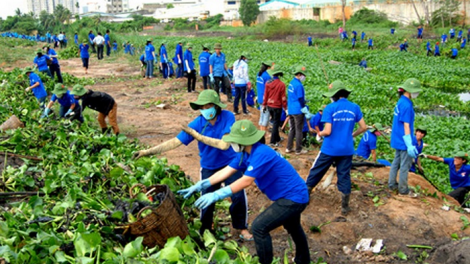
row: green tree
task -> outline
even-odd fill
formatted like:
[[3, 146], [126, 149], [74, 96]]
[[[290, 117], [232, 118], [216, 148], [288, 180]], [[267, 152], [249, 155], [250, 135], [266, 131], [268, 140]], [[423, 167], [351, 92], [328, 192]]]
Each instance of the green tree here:
[[171, 9], [174, 8], [174, 5], [170, 3], [170, 5], [169, 3], [166, 7], [167, 9]]
[[69, 9], [65, 8], [64, 6], [59, 4], [59, 5], [56, 6], [53, 13], [58, 23], [63, 24], [66, 20], [67, 22], [71, 19], [72, 15]]
[[241, 2], [239, 10], [240, 17], [245, 27], [246, 26], [251, 26], [256, 20], [260, 12], [259, 7], [256, 0], [241, 0]]

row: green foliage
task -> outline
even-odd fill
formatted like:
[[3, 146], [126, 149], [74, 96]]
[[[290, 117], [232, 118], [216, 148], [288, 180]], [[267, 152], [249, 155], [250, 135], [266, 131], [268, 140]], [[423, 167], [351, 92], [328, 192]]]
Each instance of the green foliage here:
[[384, 13], [373, 10], [367, 9], [368, 8], [363, 8], [353, 14], [348, 22], [352, 24], [359, 23], [375, 24], [379, 24], [389, 22], [388, 18], [387, 20], [387, 15]]
[[449, 26], [456, 25], [461, 18], [457, 11], [459, 10], [460, 2], [456, 0], [439, 0], [440, 5], [441, 7], [433, 12], [431, 16], [431, 24], [434, 26], [440, 25], [443, 27]]
[[167, 4], [166, 8], [169, 9], [175, 8], [174, 7], [174, 5], [170, 3], [171, 4]]
[[241, 0], [239, 11], [240, 17], [245, 27], [246, 26], [251, 26], [256, 20], [260, 12], [259, 7], [256, 0]]
[[208, 29], [212, 28], [217, 27], [219, 26], [221, 21], [223, 17], [223, 15], [221, 14], [217, 14], [217, 15], [210, 17], [209, 17], [206, 19], [205, 20], [206, 24], [204, 25], [203, 29]]

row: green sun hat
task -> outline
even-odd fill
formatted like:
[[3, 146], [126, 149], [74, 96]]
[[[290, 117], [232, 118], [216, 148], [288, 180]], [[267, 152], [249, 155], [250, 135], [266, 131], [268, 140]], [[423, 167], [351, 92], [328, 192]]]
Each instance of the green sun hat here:
[[421, 132], [427, 133], [427, 127], [423, 125], [419, 125], [421, 126], [417, 126], [416, 130], [423, 131]]
[[249, 60], [251, 59], [250, 54], [249, 52], [245, 51], [244, 50], [241, 54], [241, 56], [242, 56]]
[[299, 73], [304, 74], [302, 75], [307, 75], [306, 72], [306, 67], [304, 66], [299, 65], [298, 67], [297, 65], [293, 73], [295, 75], [297, 75]]
[[469, 160], [469, 156], [468, 153], [467, 153], [463, 151], [459, 151], [452, 156], [457, 157], [458, 157], [468, 161]]
[[54, 91], [53, 89], [52, 93], [58, 96], [60, 96], [66, 93], [69, 90], [65, 87], [66, 86], [60, 83], [57, 83], [54, 87]]
[[23, 74], [24, 76], [26, 74], [35, 71], [30, 67], [26, 67], [25, 69], [24, 67]]
[[273, 76], [279, 74], [283, 74], [283, 70], [279, 68], [275, 68], [277, 69], [273, 69], [267, 70], [267, 73], [271, 76]]
[[401, 88], [410, 93], [416, 93], [421, 92], [424, 90], [421, 88], [421, 84], [420, 81], [414, 78], [410, 78], [406, 80], [402, 85], [398, 86], [398, 88]]
[[222, 47], [221, 43], [215, 43], [214, 45], [214, 49], [222, 49]]
[[202, 48], [205, 49], [206, 49], [210, 50], [210, 46], [207, 44], [202, 44]]
[[223, 136], [222, 140], [229, 143], [236, 143], [245, 146], [249, 146], [254, 144], [258, 142], [265, 135], [265, 131], [261, 131], [257, 129], [255, 125], [249, 120], [241, 120], [234, 123], [231, 128], [230, 134]]
[[329, 91], [323, 94], [324, 97], [332, 97], [337, 93], [342, 90], [347, 90], [345, 91], [351, 92], [352, 90], [351, 88], [347, 88], [343, 83], [343, 82], [338, 80], [336, 81], [335, 81], [329, 85]]
[[42, 49], [46, 48], [50, 48], [50, 44], [47, 44], [43, 46]]
[[269, 67], [273, 68], [273, 67], [275, 63], [272, 61], [263, 61], [262, 64]]
[[82, 85], [78, 84], [74, 86], [71, 92], [72, 95], [82, 96], [87, 92], [87, 88], [86, 90]]
[[37, 49], [36, 53], [38, 54], [41, 53], [42, 55], [43, 51], [42, 49]]
[[146, 42], [150, 42], [154, 41], [150, 38], [146, 40], [148, 41]]
[[186, 46], [187, 49], [192, 48], [192, 44], [191, 43], [187, 43]]
[[83, 43], [87, 43], [89, 41], [87, 39], [83, 39], [82, 42]]
[[220, 102], [220, 98], [218, 94], [213, 90], [203, 90], [199, 95], [197, 101], [193, 102], [190, 102], [190, 105], [193, 110], [198, 110], [203, 106], [207, 104], [212, 103], [220, 107], [221, 108], [225, 108], [228, 106], [227, 105]]

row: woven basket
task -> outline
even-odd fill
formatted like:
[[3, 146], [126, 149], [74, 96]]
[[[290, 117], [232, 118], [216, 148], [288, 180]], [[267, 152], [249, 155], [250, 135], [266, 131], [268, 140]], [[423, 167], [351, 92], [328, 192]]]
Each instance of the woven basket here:
[[[131, 191], [136, 187], [140, 187], [142, 192], [146, 193], [147, 196], [159, 193], [164, 193], [165, 195], [163, 200], [158, 207], [146, 207], [140, 210], [137, 216], [137, 221], [129, 225], [129, 231], [132, 236], [136, 237], [143, 236], [143, 245], [152, 248], [156, 246], [163, 248], [167, 240], [172, 237], [178, 236], [183, 239], [190, 234], [183, 214], [173, 194], [167, 185], [155, 185], [147, 187], [141, 184], [137, 184], [131, 187], [130, 191], [131, 199], [135, 196]], [[142, 218], [141, 215], [145, 210], [151, 210], [151, 213]]]
[[24, 124], [14, 115], [13, 115], [8, 119], [4, 122], [4, 123], [0, 125], [0, 130], [3, 131], [11, 129], [15, 129], [20, 127], [24, 127]]

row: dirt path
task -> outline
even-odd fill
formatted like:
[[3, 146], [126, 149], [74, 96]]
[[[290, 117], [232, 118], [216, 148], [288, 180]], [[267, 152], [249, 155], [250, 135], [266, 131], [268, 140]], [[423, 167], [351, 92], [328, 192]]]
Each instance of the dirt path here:
[[[411, 186], [419, 186], [422, 195], [417, 199], [397, 196], [387, 190], [388, 168], [353, 170], [352, 177], [354, 188], [351, 201], [352, 212], [346, 217], [340, 216], [340, 195], [335, 186], [335, 181], [325, 190], [314, 190], [310, 203], [302, 216], [302, 224], [307, 233], [313, 261], [322, 256], [328, 263], [391, 263], [400, 262], [392, 255], [400, 249], [407, 254], [413, 264], [421, 252], [406, 248], [406, 244], [418, 244], [434, 246], [449, 242], [453, 233], [461, 237], [470, 236], [470, 227], [462, 231], [463, 224], [459, 217], [464, 215], [453, 210], [445, 211], [440, 208], [445, 204], [456, 205], [450, 197], [440, 194], [424, 179], [420, 176], [410, 173], [409, 182]], [[158, 78], [151, 80], [140, 79], [138, 67], [109, 62], [105, 61], [92, 61], [89, 73], [86, 77], [96, 78], [96, 84], [87, 88], [107, 92], [115, 98], [118, 104], [118, 121], [123, 133], [132, 138], [137, 138], [145, 144], [153, 146], [176, 136], [181, 130], [181, 124], [187, 124], [199, 114], [189, 107], [189, 102], [196, 100], [198, 93], [186, 93], [186, 79], [176, 80], [162, 80]], [[199, 160], [196, 141], [185, 147], [180, 147], [164, 154], [170, 163], [179, 165], [195, 182], [199, 177]], [[361, 238], [384, 239], [385, 248], [381, 254], [377, 255], [361, 253], [356, 251], [343, 251], [343, 247], [353, 249]], [[253, 185], [248, 191], [251, 224], [255, 216], [272, 203]], [[308, 155], [287, 157], [302, 177], [306, 178], [317, 151], [313, 150]], [[277, 257], [282, 257], [285, 251], [290, 249], [286, 233], [281, 227], [272, 232], [275, 253]], [[79, 58], [61, 62], [62, 70], [80, 77], [85, 77]], [[252, 115], [248, 116], [238, 115], [237, 119], [248, 118], [257, 124], [257, 110], [251, 109]], [[311, 226], [318, 226], [323, 223], [320, 234], [308, 231]], [[253, 242], [244, 242], [251, 252], [255, 252]], [[162, 103], [169, 104], [169, 109], [161, 109], [155, 106]], [[201, 91], [202, 83], [197, 83], [197, 90]], [[233, 110], [230, 103], [227, 110]], [[286, 148], [280, 147], [281, 153]], [[443, 196], [449, 201], [445, 203]], [[289, 256], [293, 256], [291, 250]]]

